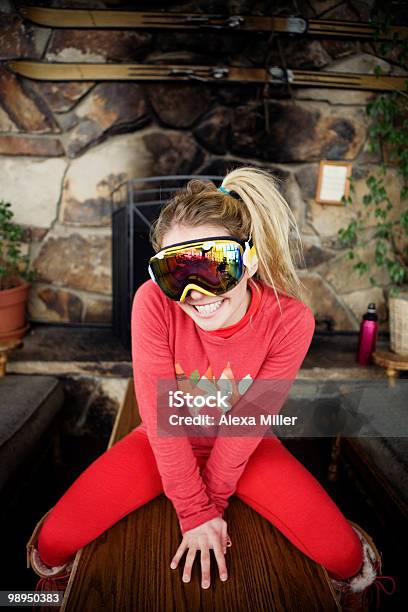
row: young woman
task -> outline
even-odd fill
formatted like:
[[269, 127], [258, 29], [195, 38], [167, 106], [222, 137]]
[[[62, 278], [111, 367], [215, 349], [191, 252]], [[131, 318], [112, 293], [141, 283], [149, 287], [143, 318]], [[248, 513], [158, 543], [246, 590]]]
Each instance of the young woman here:
[[363, 591], [374, 582], [381, 560], [371, 540], [360, 528], [349, 523], [313, 476], [290, 454], [276, 437], [253, 436], [159, 435], [158, 387], [161, 380], [195, 396], [223, 381], [224, 390], [229, 384], [232, 414], [240, 396], [245, 397], [245, 387], [237, 381], [293, 381], [308, 350], [314, 330], [314, 316], [301, 299], [301, 286], [292, 257], [291, 241], [298, 236], [295, 219], [269, 173], [250, 167], [242, 167], [229, 172], [218, 190], [212, 182], [192, 181], [165, 205], [153, 227], [151, 239], [156, 253], [149, 264], [150, 277], [135, 293], [132, 312], [132, 346], [135, 389], [142, 423], [89, 466], [38, 525], [27, 547], [32, 566], [40, 576], [65, 576], [76, 552], [127, 514], [164, 491], [175, 507], [183, 537], [168, 566], [176, 569], [185, 553], [183, 580], [189, 582], [195, 557], [200, 550], [202, 587], [210, 587], [210, 548], [214, 551], [221, 581], [228, 578], [225, 551], [231, 545], [225, 513], [230, 495], [236, 495], [277, 527], [302, 552], [326, 568], [342, 599], [343, 607], [362, 605]]

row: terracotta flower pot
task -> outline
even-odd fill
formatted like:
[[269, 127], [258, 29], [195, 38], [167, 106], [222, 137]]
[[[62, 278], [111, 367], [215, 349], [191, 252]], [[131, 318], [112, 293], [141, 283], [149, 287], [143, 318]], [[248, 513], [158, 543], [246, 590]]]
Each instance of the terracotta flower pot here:
[[17, 330], [23, 328], [25, 325], [25, 317], [26, 305], [28, 297], [28, 291], [31, 283], [22, 282], [22, 284], [14, 288], [0, 291], [0, 333], [3, 334], [7, 332]]

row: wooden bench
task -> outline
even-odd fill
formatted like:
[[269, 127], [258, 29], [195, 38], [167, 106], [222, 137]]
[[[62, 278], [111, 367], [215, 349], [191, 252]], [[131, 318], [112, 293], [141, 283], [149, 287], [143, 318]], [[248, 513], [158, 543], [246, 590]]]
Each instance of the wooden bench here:
[[[228, 580], [223, 584], [219, 579], [212, 551], [211, 587], [205, 590], [200, 587], [200, 569], [198, 559], [194, 563], [191, 582], [186, 584], [181, 580], [185, 556], [176, 571], [169, 568], [170, 561], [181, 541], [177, 518], [171, 502], [162, 494], [144, 506], [129, 514], [77, 553], [60, 612], [94, 612], [98, 610], [117, 612], [155, 611], [248, 611], [282, 611], [307, 610], [330, 612], [339, 609], [325, 570], [305, 556], [266, 520], [233, 495], [225, 514], [234, 546], [227, 549]], [[126, 395], [115, 422], [108, 448], [118, 441], [140, 422], [132, 380], [130, 378]]]

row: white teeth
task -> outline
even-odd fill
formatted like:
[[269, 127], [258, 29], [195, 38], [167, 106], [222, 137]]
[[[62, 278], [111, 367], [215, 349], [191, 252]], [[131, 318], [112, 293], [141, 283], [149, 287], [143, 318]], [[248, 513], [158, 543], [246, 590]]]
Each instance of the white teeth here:
[[195, 306], [199, 313], [207, 314], [211, 313], [215, 311], [221, 306], [222, 302], [222, 300], [207, 305], [199, 306]]

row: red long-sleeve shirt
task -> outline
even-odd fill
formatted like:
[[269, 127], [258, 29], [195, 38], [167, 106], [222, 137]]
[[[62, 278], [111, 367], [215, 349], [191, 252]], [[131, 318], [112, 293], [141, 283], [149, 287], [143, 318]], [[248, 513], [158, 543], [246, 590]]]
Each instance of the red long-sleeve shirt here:
[[[249, 376], [254, 380], [294, 380], [309, 347], [315, 326], [313, 312], [301, 301], [279, 294], [280, 309], [273, 289], [256, 280], [262, 291], [260, 296], [254, 291], [251, 280], [252, 300], [246, 315], [236, 324], [220, 330], [204, 331], [173, 301], [167, 298], [151, 279], [138, 288], [133, 301], [131, 322], [133, 367], [135, 390], [142, 422], [137, 429], [147, 432], [161, 477], [165, 494], [172, 501], [178, 517], [182, 533], [222, 514], [251, 454], [262, 439], [262, 435], [233, 437], [165, 437], [157, 434], [157, 386], [159, 380], [174, 381], [175, 388], [182, 388], [181, 379], [191, 378], [194, 382], [203, 377], [218, 379], [222, 376], [237, 381]], [[209, 456], [201, 476], [196, 459], [198, 455]]]

